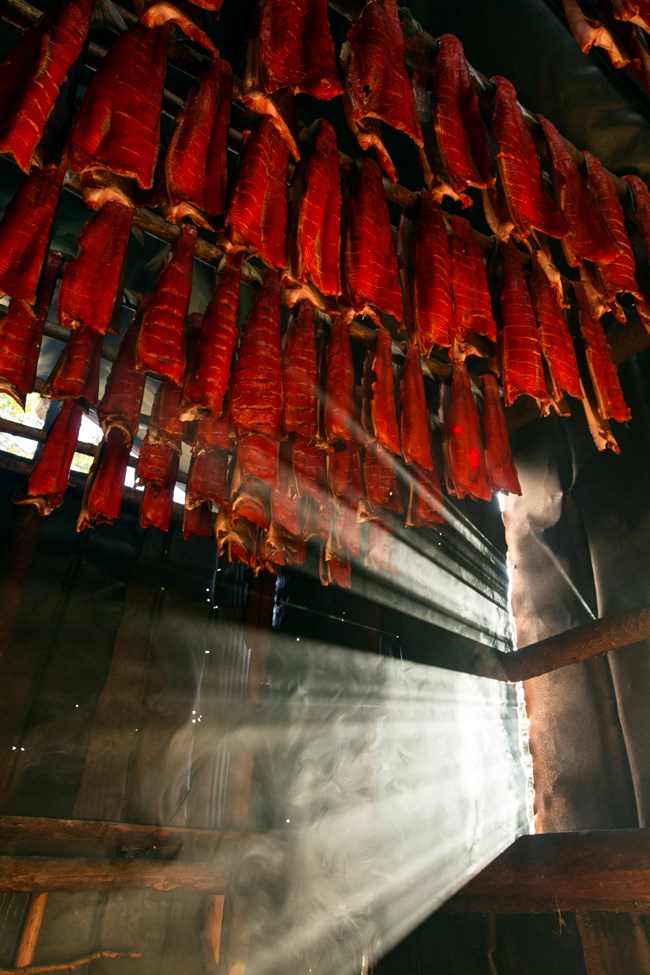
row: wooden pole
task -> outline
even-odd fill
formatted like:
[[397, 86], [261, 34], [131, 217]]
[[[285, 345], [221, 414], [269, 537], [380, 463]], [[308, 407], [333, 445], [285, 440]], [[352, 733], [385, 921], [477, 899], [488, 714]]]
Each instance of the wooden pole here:
[[15, 958], [15, 967], [20, 969], [32, 965], [42, 925], [48, 897], [47, 891], [33, 894], [30, 900]]
[[650, 829], [627, 829], [587, 832], [549, 833], [521, 837], [446, 903], [444, 910], [462, 913], [474, 912], [512, 914], [538, 913], [575, 910], [649, 913], [650, 909]]
[[211, 893], [223, 890], [228, 882], [228, 871], [214, 860], [203, 862], [134, 859], [70, 858], [0, 856], [0, 891], [23, 891], [27, 892], [58, 891], [77, 892], [82, 890], [107, 891], [138, 889], [151, 889], [164, 892], [180, 889]]

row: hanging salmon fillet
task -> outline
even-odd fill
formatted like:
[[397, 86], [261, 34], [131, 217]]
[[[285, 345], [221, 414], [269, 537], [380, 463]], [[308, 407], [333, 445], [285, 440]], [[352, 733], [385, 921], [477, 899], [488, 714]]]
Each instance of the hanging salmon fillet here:
[[182, 385], [186, 364], [185, 341], [185, 326], [192, 286], [192, 275], [196, 230], [192, 226], [182, 225], [181, 236], [173, 246], [159, 273], [154, 292], [144, 311], [137, 344], [137, 368], [144, 373], [151, 373], [171, 379], [178, 387]]
[[341, 210], [342, 200], [340, 166], [335, 131], [329, 123], [321, 119], [315, 124], [315, 133], [307, 151], [303, 151], [300, 163], [295, 172], [291, 193], [295, 227], [291, 237], [291, 274], [297, 282], [311, 281], [319, 291], [326, 295], [338, 296], [341, 291], [340, 253], [341, 249]]
[[326, 350], [325, 397], [323, 424], [325, 439], [330, 445], [338, 440], [353, 441], [358, 437], [358, 424], [354, 399], [355, 380], [349, 331], [347, 326], [340, 316], [332, 316]]
[[179, 418], [181, 391], [169, 380], [164, 380], [156, 391], [147, 432], [141, 446], [136, 468], [136, 483], [145, 486], [140, 509], [140, 523], [143, 528], [153, 526], [168, 532], [173, 506], [173, 498], [178, 472], [182, 440], [185, 435], [185, 424]]
[[231, 408], [233, 422], [238, 436], [245, 432], [261, 433], [279, 441], [284, 438], [282, 414], [283, 396], [281, 365], [281, 346], [280, 327], [281, 305], [281, 285], [279, 273], [268, 272], [245, 324], [233, 373], [231, 387]]
[[214, 58], [187, 97], [177, 118], [162, 169], [163, 183], [163, 212], [168, 222], [177, 223], [188, 217], [197, 225], [212, 229], [209, 218], [223, 215], [226, 205], [227, 163], [226, 156], [232, 97], [232, 70], [228, 62], [220, 58]]
[[229, 483], [229, 462], [230, 456], [227, 451], [214, 449], [208, 452], [193, 455], [190, 464], [186, 492], [186, 507], [192, 508], [213, 503], [220, 507], [228, 504], [230, 496]]
[[616, 367], [612, 359], [610, 349], [601, 323], [592, 316], [584, 287], [580, 282], [572, 282], [578, 306], [578, 314], [581, 334], [584, 341], [589, 372], [596, 399], [598, 415], [604, 420], [613, 419], [623, 423], [631, 419], [631, 412], [624, 399]]
[[374, 353], [369, 350], [367, 354], [371, 362], [371, 396], [370, 409], [374, 436], [379, 444], [398, 456], [401, 452], [395, 398], [395, 382], [392, 352], [392, 339], [390, 333], [382, 327], [378, 327]]
[[438, 49], [435, 65], [435, 97], [433, 110], [436, 136], [441, 160], [447, 177], [447, 181], [462, 200], [462, 195], [468, 186], [486, 188], [494, 185], [495, 181], [485, 132], [480, 113], [477, 94], [460, 40], [452, 34], [444, 34], [438, 38]]
[[124, 437], [130, 444], [139, 431], [141, 406], [145, 383], [145, 376], [136, 369], [136, 348], [142, 317], [150, 300], [150, 296], [146, 296], [142, 301], [122, 339], [118, 353], [107, 380], [103, 395], [98, 407], [98, 417], [105, 435], [114, 427], [118, 427]]
[[368, 0], [355, 23], [351, 25], [340, 55], [341, 64], [344, 71], [344, 103], [349, 123], [363, 150], [375, 147], [382, 167], [391, 181], [396, 181], [397, 173], [382, 140], [380, 128], [374, 120], [382, 121], [406, 133], [420, 148], [423, 144], [412, 87], [404, 64], [404, 40], [398, 13], [396, 0]]
[[142, 189], [151, 189], [160, 145], [160, 119], [167, 64], [168, 46], [173, 24], [169, 22], [159, 27], [151, 29], [138, 22], [115, 41], [90, 80], [69, 140], [69, 164], [73, 172], [81, 173], [96, 169], [105, 169], [117, 175], [134, 179]]
[[223, 418], [217, 419], [210, 415], [206, 415], [199, 419], [195, 431], [195, 440], [193, 446], [193, 453], [199, 454], [216, 449], [230, 451], [234, 444], [234, 433], [229, 409], [225, 409]]
[[183, 403], [182, 416], [184, 420], [194, 419], [207, 412], [217, 419], [221, 414], [230, 376], [233, 357], [238, 338], [237, 326], [243, 254], [239, 253], [228, 256], [201, 324], [197, 340], [196, 353], [188, 370], [183, 390]]
[[431, 451], [431, 438], [429, 413], [427, 405], [421, 361], [417, 346], [410, 342], [407, 345], [407, 352], [401, 386], [401, 401], [402, 407], [400, 421], [402, 456], [407, 464], [415, 463], [427, 470], [432, 470], [434, 466]]
[[70, 399], [87, 408], [96, 406], [99, 392], [99, 375], [102, 347], [102, 335], [92, 328], [82, 327], [72, 333], [45, 385], [44, 395], [54, 399]]
[[38, 304], [36, 312], [17, 298], [12, 298], [5, 316], [0, 321], [0, 392], [9, 395], [24, 409], [26, 395], [34, 389], [44, 324], [50, 307], [56, 283], [63, 261], [62, 255], [54, 252], [49, 252]]
[[133, 218], [133, 210], [115, 201], [108, 201], [98, 215], [84, 224], [78, 239], [79, 255], [66, 264], [58, 297], [58, 320], [64, 326], [70, 328], [87, 326], [103, 335], [108, 331], [112, 321], [116, 303], [121, 301], [121, 283]]
[[239, 246], [243, 245], [255, 248], [264, 262], [271, 267], [283, 268], [287, 265], [286, 244], [288, 212], [287, 187], [288, 151], [276, 128], [267, 119], [261, 119], [250, 133], [245, 134], [240, 156], [239, 169], [225, 222], [233, 244]]
[[260, 22], [259, 45], [260, 76], [264, 91], [271, 93], [279, 89], [287, 89], [297, 94], [301, 92], [322, 100], [330, 100], [343, 92], [336, 68], [334, 46], [330, 30], [327, 12], [327, 0], [260, 0]]
[[149, 483], [145, 487], [140, 508], [139, 521], [142, 528], [155, 527], [162, 531], [168, 532], [173, 508], [173, 500], [180, 457], [175, 452], [167, 449], [165, 477], [164, 483], [159, 487]]
[[416, 464], [412, 464], [407, 467], [409, 478], [409, 497], [405, 525], [409, 527], [432, 527], [445, 522], [444, 506], [439, 476], [436, 467], [429, 471]]
[[282, 365], [284, 396], [284, 425], [287, 432], [299, 434], [307, 438], [315, 438], [318, 434], [318, 376], [315, 326], [313, 305], [303, 300], [298, 307], [298, 313], [291, 316], [285, 337]]
[[[451, 255], [446, 228], [441, 209], [427, 193], [421, 193], [421, 207], [415, 224], [413, 244], [413, 318], [417, 342], [423, 355], [429, 355], [433, 346], [449, 347], [452, 341], [453, 320]], [[459, 267], [456, 274], [462, 274]]]
[[532, 266], [532, 297], [538, 325], [543, 355], [554, 387], [553, 398], [557, 400], [565, 392], [571, 396], [582, 399], [580, 377], [572, 338], [569, 331], [563, 309], [560, 305], [545, 273], [537, 260], [533, 257]]
[[398, 512], [403, 512], [403, 505], [399, 488], [396, 465], [393, 455], [375, 443], [368, 445], [364, 453], [363, 474], [366, 498], [371, 512], [377, 512], [381, 510], [388, 510]]
[[445, 390], [446, 406], [443, 428], [443, 443], [450, 490], [460, 499], [469, 496], [489, 501], [491, 496], [480, 429], [479, 417], [471, 387], [470, 377], [464, 362], [454, 362], [451, 388], [451, 392]]
[[587, 167], [589, 188], [604, 220], [619, 249], [619, 254], [613, 261], [598, 266], [599, 275], [608, 293], [612, 295], [627, 291], [639, 298], [643, 297], [636, 279], [634, 256], [625, 225], [623, 211], [617, 195], [615, 184], [598, 159], [589, 152], [584, 152]]
[[80, 532], [99, 523], [114, 521], [120, 514], [124, 488], [124, 484], [130, 452], [130, 440], [125, 439], [123, 430], [116, 426], [109, 429], [98, 449], [86, 482], [80, 513], [77, 521], [76, 530]]
[[631, 58], [620, 48], [612, 34], [599, 19], [586, 16], [578, 0], [560, 0], [570, 30], [581, 51], [586, 55], [595, 46], [605, 50], [613, 66], [619, 68], [626, 66]]
[[491, 341], [496, 341], [497, 330], [493, 315], [491, 299], [483, 257], [469, 222], [460, 216], [452, 215], [450, 219], [453, 233], [449, 240], [451, 256], [451, 271], [454, 306], [453, 340], [457, 349], [462, 351], [469, 332], [472, 331], [485, 336]]
[[358, 444], [345, 444], [342, 448], [328, 453], [328, 478], [331, 493], [336, 500], [333, 505], [334, 519], [333, 529], [337, 538], [336, 552], [347, 551], [350, 556], [359, 556], [361, 547], [361, 538], [359, 512], [359, 503], [365, 500], [360, 453]]
[[211, 509], [206, 505], [201, 505], [191, 508], [186, 505], [184, 509], [182, 527], [182, 534], [185, 541], [189, 540], [192, 536], [208, 538], [212, 538], [214, 534], [213, 519]]
[[36, 506], [41, 516], [46, 516], [61, 505], [68, 485], [70, 469], [77, 444], [83, 411], [82, 407], [74, 402], [70, 401], [62, 404], [55, 420], [48, 432], [40, 454], [31, 472], [24, 494], [14, 499], [16, 503], [23, 504], [30, 503]]
[[297, 439], [292, 446], [292, 465], [295, 483], [299, 496], [309, 497], [313, 501], [320, 506], [326, 505], [329, 500], [327, 473], [327, 456], [326, 452], [302, 439]]
[[0, 294], [8, 294], [13, 298], [20, 299], [31, 305], [35, 303], [38, 285], [47, 254], [55, 212], [59, 200], [67, 164], [64, 158], [58, 166], [49, 166], [36, 170], [28, 176], [7, 206], [0, 225]]
[[10, 154], [18, 166], [27, 173], [33, 163], [38, 145], [61, 90], [74, 64], [81, 55], [89, 28], [95, 0], [63, 0], [23, 33], [0, 66], [0, 154]]
[[395, 574], [396, 570], [392, 558], [392, 533], [390, 527], [381, 521], [370, 521], [367, 526], [367, 542], [366, 555], [364, 561], [366, 566], [372, 569]]
[[496, 86], [493, 128], [498, 147], [496, 158], [509, 211], [514, 222], [516, 235], [526, 239], [532, 229], [538, 229], [550, 236], [560, 238], [569, 230], [566, 220], [553, 200], [547, 195], [543, 185], [542, 173], [533, 138], [526, 125], [514, 86], [505, 78], [496, 75], [492, 80]]
[[510, 406], [519, 395], [526, 394], [534, 398], [543, 410], [548, 411], [548, 397], [543, 370], [540, 341], [531, 300], [517, 249], [511, 241], [502, 245], [502, 266], [499, 293], [503, 323], [499, 336], [500, 367], [506, 406]]
[[521, 488], [512, 457], [507, 431], [506, 422], [499, 389], [496, 379], [491, 373], [484, 373], [482, 377], [483, 395], [483, 431], [485, 443], [485, 458], [488, 480], [492, 493], [502, 492], [521, 495]]
[[627, 175], [622, 178], [628, 183], [631, 190], [635, 206], [635, 211], [636, 220], [646, 245], [649, 255], [650, 253], [650, 191], [647, 185], [640, 177], [633, 175]]
[[348, 219], [345, 241], [345, 272], [348, 294], [353, 310], [357, 313], [370, 314], [380, 325], [380, 320], [373, 309], [378, 309], [391, 315], [401, 322], [403, 317], [401, 290], [398, 277], [397, 263], [388, 208], [385, 198], [380, 170], [373, 160], [365, 157], [361, 162], [358, 170], [350, 179], [347, 212]]
[[619, 249], [606, 224], [595, 201], [585, 183], [563, 138], [553, 124], [543, 116], [537, 115], [549, 148], [553, 165], [553, 176], [556, 198], [568, 224], [569, 231], [562, 239], [562, 245], [566, 259], [570, 266], [577, 267], [584, 258], [599, 263], [609, 263], [617, 257]]
[[270, 500], [271, 522], [271, 530], [277, 530], [280, 534], [280, 540], [284, 540], [285, 533], [296, 537], [301, 533], [302, 519], [301, 503], [294, 476], [291, 458], [291, 446], [285, 442], [281, 447], [278, 471], [278, 487], [271, 492]]

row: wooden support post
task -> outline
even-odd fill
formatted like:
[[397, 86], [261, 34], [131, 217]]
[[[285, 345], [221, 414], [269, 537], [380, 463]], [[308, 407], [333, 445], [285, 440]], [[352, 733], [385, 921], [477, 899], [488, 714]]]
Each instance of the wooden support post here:
[[39, 892], [31, 896], [15, 958], [15, 968], [24, 968], [31, 965], [33, 961], [42, 925], [48, 897], [48, 892]]
[[216, 894], [208, 897], [205, 924], [203, 935], [203, 951], [204, 965], [206, 973], [218, 972], [221, 956], [221, 944], [225, 898], [223, 894]]
[[586, 832], [551, 833], [522, 837], [456, 894], [445, 906], [445, 910], [464, 913], [470, 912], [512, 914], [539, 913], [575, 910], [579, 911], [650, 912], [650, 828]]

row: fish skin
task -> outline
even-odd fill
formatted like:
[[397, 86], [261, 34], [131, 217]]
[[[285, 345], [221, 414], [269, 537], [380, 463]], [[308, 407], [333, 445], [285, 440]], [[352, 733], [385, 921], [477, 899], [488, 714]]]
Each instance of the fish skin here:
[[116, 302], [121, 299], [121, 281], [133, 220], [133, 210], [110, 199], [95, 217], [85, 223], [78, 237], [79, 254], [66, 264], [58, 296], [57, 314], [60, 324], [68, 328], [88, 327], [103, 335], [108, 331], [112, 321]]
[[417, 115], [414, 95], [404, 63], [404, 40], [398, 13], [396, 0], [370, 0], [364, 6], [358, 18], [350, 27], [339, 58], [344, 72], [344, 102], [351, 126], [362, 148], [368, 148], [370, 144], [364, 142], [367, 135], [381, 144], [379, 158], [389, 178], [395, 181], [397, 176], [377, 129], [372, 126], [373, 119], [382, 121], [404, 132], [419, 146], [423, 145], [422, 133]]
[[220, 418], [228, 388], [234, 355], [239, 335], [237, 328], [243, 254], [229, 254], [214, 290], [212, 298], [205, 312], [196, 341], [196, 354], [188, 365], [183, 391], [183, 414], [185, 419], [190, 419], [208, 412], [215, 418]]
[[475, 498], [489, 501], [491, 496], [481, 435], [479, 417], [471, 386], [469, 374], [465, 362], [459, 361], [453, 363], [451, 391], [444, 427], [445, 453], [451, 477], [451, 483], [457, 497], [461, 499], [469, 495]]
[[118, 38], [109, 50], [97, 71], [90, 80], [69, 139], [69, 163], [72, 171], [78, 173], [96, 169], [106, 169], [117, 175], [133, 178], [143, 190], [153, 187], [155, 170], [160, 148], [160, 119], [167, 64], [168, 45], [173, 23], [169, 22], [157, 28], [149, 28], [138, 22]]
[[226, 154], [232, 99], [233, 78], [231, 66], [222, 58], [213, 58], [186, 98], [182, 109], [177, 117], [162, 169], [164, 186], [164, 202], [162, 208], [166, 219], [173, 223], [179, 223], [187, 216], [197, 225], [212, 229], [209, 218], [222, 215], [226, 208], [226, 191], [228, 174]]
[[578, 315], [581, 333], [585, 346], [588, 369], [596, 399], [598, 415], [604, 420], [614, 419], [620, 422], [627, 422], [631, 417], [631, 412], [624, 399], [616, 366], [613, 361], [608, 343], [601, 323], [591, 313], [584, 287], [581, 282], [573, 281], [573, 287], [578, 305]]
[[433, 470], [434, 466], [431, 451], [431, 442], [430, 421], [426, 398], [420, 355], [416, 345], [410, 342], [407, 345], [407, 352], [401, 386], [401, 403], [400, 430], [402, 455], [406, 464], [415, 463], [427, 470]]
[[514, 231], [518, 237], [527, 238], [532, 229], [540, 230], [552, 237], [562, 238], [569, 229], [565, 218], [555, 203], [545, 192], [540, 164], [533, 138], [525, 123], [522, 111], [518, 104], [516, 91], [510, 80], [496, 75], [492, 80], [496, 86], [495, 107], [493, 118], [493, 130], [498, 146], [496, 158], [509, 211], [515, 225]]
[[329, 100], [341, 94], [343, 90], [336, 68], [335, 52], [327, 14], [327, 0], [260, 0], [260, 73], [264, 90], [270, 93], [282, 88], [287, 89], [296, 94], [301, 92], [322, 100]]
[[488, 481], [492, 493], [502, 492], [521, 495], [521, 488], [513, 460], [508, 437], [506, 422], [497, 381], [492, 373], [486, 372], [481, 379], [484, 394], [483, 403], [483, 430], [485, 445], [485, 459]]
[[533, 258], [532, 271], [531, 293], [539, 331], [542, 352], [554, 385], [558, 391], [563, 391], [578, 399], [582, 399], [580, 378], [573, 341], [568, 328], [563, 308], [559, 305], [555, 294], [546, 275], [537, 260]]
[[585, 258], [597, 263], [608, 263], [615, 259], [619, 252], [619, 248], [611, 234], [563, 138], [553, 124], [541, 114], [537, 116], [545, 136], [553, 164], [553, 178], [557, 200], [570, 229], [562, 239], [562, 246], [569, 266], [577, 267]]
[[80, 532], [97, 524], [106, 522], [110, 523], [119, 517], [124, 490], [124, 482], [129, 459], [131, 442], [125, 438], [123, 430], [114, 425], [105, 434], [105, 438], [99, 446], [89, 474], [87, 478], [80, 512], [75, 529]]
[[393, 316], [400, 323], [403, 318], [402, 298], [389, 214], [379, 167], [372, 159], [364, 158], [349, 187], [350, 194], [347, 206], [348, 219], [345, 237], [345, 273], [347, 292], [354, 311], [360, 313], [371, 306]]
[[452, 215], [450, 219], [453, 233], [449, 240], [451, 259], [451, 277], [454, 303], [453, 342], [461, 348], [470, 330], [486, 336], [491, 341], [496, 341], [497, 329], [492, 310], [491, 299], [483, 257], [469, 221], [457, 215]]
[[619, 249], [619, 254], [612, 262], [598, 265], [598, 273], [609, 295], [612, 296], [622, 292], [628, 292], [642, 300], [643, 296], [636, 279], [635, 260], [627, 232], [622, 208], [612, 179], [600, 162], [593, 154], [585, 151], [584, 156], [587, 167], [588, 185], [604, 220]]
[[301, 154], [301, 161], [294, 175], [292, 190], [294, 197], [293, 208], [296, 213], [291, 265], [294, 278], [300, 282], [311, 281], [322, 294], [337, 296], [341, 293], [341, 212], [342, 200], [340, 166], [335, 132], [330, 123], [321, 119], [317, 123], [314, 137], [309, 150]]
[[95, 407], [98, 399], [99, 385], [99, 375], [102, 347], [102, 335], [90, 327], [81, 327], [71, 334], [44, 388], [44, 395], [54, 399], [72, 399], [86, 408]]
[[63, 504], [63, 497], [68, 486], [70, 470], [77, 443], [84, 408], [72, 400], [62, 403], [53, 424], [48, 431], [47, 436], [37, 460], [30, 474], [24, 495], [13, 500], [18, 504], [30, 503], [36, 505], [41, 516], [46, 516]]
[[420, 209], [414, 229], [413, 264], [413, 317], [417, 341], [422, 355], [429, 355], [433, 346], [448, 347], [452, 342], [453, 318], [452, 283], [452, 270], [450, 246], [441, 209], [428, 194], [422, 192]]
[[268, 272], [243, 329], [238, 356], [233, 369], [231, 384], [231, 408], [233, 422], [238, 436], [246, 432], [262, 433], [276, 440], [284, 439], [282, 410], [283, 406], [283, 389], [282, 385], [280, 320], [281, 314], [281, 282], [278, 272]]
[[111, 429], [116, 426], [120, 429], [125, 440], [130, 444], [139, 431], [141, 407], [146, 378], [136, 367], [136, 348], [143, 315], [150, 301], [150, 296], [144, 296], [132, 320], [122, 338], [116, 359], [111, 368], [98, 409], [98, 419], [106, 437]]
[[270, 267], [283, 268], [287, 266], [287, 230], [288, 220], [287, 175], [289, 155], [286, 145], [273, 124], [266, 119], [261, 119], [245, 138], [241, 151], [239, 168], [225, 222], [233, 245], [245, 245], [255, 248], [264, 262]]
[[397, 455], [401, 455], [400, 438], [395, 399], [395, 382], [392, 352], [392, 337], [386, 329], [380, 326], [377, 330], [376, 346], [372, 360], [372, 372], [374, 377], [371, 386], [372, 391], [371, 408], [372, 422], [375, 438], [380, 445]]
[[0, 154], [9, 154], [25, 173], [29, 172], [48, 119], [53, 111], [59, 94], [73, 66], [82, 53], [90, 25], [95, 0], [66, 0], [54, 7], [23, 33], [0, 66]]
[[178, 386], [182, 386], [186, 364], [185, 339], [185, 327], [192, 285], [192, 274], [196, 231], [194, 227], [184, 224], [179, 238], [172, 247], [167, 258], [161, 267], [151, 299], [144, 311], [137, 344], [137, 369], [144, 373], [151, 373], [168, 378]]
[[34, 170], [25, 180], [7, 206], [0, 225], [0, 293], [23, 301], [30, 305], [35, 304], [40, 277], [46, 261], [55, 213], [60, 196], [66, 169], [65, 156], [59, 164]]
[[434, 122], [438, 146], [442, 163], [454, 191], [460, 194], [469, 186], [486, 188], [496, 184], [487, 143], [487, 139], [480, 113], [477, 94], [465, 57], [463, 45], [458, 38], [450, 34], [444, 34], [438, 38], [438, 49], [435, 66], [435, 81]]
[[515, 245], [510, 241], [502, 245], [502, 266], [499, 293], [501, 309], [502, 325], [499, 335], [499, 348], [505, 405], [510, 406], [518, 396], [526, 394], [534, 398], [543, 409], [548, 409], [548, 396], [544, 376], [540, 340], [531, 299]]
[[284, 425], [287, 432], [299, 434], [304, 437], [315, 438], [318, 434], [318, 369], [314, 311], [313, 307], [307, 300], [299, 303], [297, 314], [292, 315], [285, 335], [282, 362], [284, 397]]

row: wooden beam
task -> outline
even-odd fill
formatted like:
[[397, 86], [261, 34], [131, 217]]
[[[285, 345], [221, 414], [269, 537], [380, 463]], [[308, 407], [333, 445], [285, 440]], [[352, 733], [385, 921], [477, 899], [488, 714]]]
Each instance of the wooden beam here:
[[576, 910], [583, 911], [650, 912], [650, 828], [585, 832], [553, 833], [522, 837], [445, 904], [444, 910], [463, 913], [471, 912], [513, 914], [539, 913]]
[[44, 857], [0, 856], [0, 892], [11, 891], [37, 892], [48, 891], [78, 892], [82, 890], [105, 891], [136, 889], [152, 889], [162, 892], [180, 889], [212, 893], [222, 891], [228, 882], [228, 870], [214, 861], [197, 862], [138, 859], [133, 860], [92, 858], [80, 859], [67, 859]]

